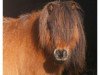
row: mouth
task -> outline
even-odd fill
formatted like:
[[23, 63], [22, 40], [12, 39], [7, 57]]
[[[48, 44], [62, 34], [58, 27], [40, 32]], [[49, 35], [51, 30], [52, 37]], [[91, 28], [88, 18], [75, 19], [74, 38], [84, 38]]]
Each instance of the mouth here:
[[63, 62], [67, 60], [67, 57], [65, 57], [61, 58], [55, 55], [54, 56], [57, 61], [63, 61]]

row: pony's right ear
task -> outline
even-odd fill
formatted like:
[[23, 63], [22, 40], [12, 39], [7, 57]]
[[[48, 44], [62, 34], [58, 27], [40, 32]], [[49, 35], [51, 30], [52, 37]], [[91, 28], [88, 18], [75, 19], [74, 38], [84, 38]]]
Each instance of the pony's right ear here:
[[48, 12], [50, 15], [51, 13], [54, 9], [54, 5], [55, 4], [51, 3], [47, 6]]
[[73, 1], [72, 1], [71, 5], [72, 9], [81, 9], [80, 5], [77, 3]]

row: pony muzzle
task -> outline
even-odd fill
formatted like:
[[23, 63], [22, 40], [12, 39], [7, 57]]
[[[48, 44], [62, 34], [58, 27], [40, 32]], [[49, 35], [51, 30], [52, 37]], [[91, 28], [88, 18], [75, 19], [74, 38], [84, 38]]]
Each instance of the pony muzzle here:
[[65, 49], [55, 49], [54, 52], [54, 56], [57, 61], [63, 61], [67, 60], [67, 50]]

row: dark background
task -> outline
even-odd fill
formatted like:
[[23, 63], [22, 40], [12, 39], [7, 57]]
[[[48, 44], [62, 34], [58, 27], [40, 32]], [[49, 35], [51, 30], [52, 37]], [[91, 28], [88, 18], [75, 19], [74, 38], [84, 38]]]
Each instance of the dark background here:
[[[85, 31], [87, 42], [86, 59], [87, 57], [86, 62], [87, 60], [86, 68], [86, 72], [82, 75], [97, 75], [97, 1], [95, 0], [74, 0], [79, 3], [84, 11], [84, 23]], [[38, 10], [42, 8], [43, 8], [43, 6], [47, 3], [51, 1], [55, 1], [53, 0], [3, 0], [3, 15], [9, 17], [16, 17], [20, 15], [21, 14], [31, 12], [33, 10]]]

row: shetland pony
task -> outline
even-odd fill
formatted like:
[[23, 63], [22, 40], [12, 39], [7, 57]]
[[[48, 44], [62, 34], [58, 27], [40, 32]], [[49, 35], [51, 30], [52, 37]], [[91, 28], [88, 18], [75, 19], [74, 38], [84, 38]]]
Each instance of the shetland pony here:
[[4, 75], [61, 75], [63, 72], [65, 68], [67, 72], [66, 75], [78, 75], [84, 70], [85, 62], [85, 45], [86, 45], [84, 32], [83, 27], [83, 21], [81, 12], [82, 12], [81, 8], [80, 8], [79, 4], [73, 1], [63, 1], [65, 2], [57, 1], [53, 1], [55, 2], [51, 2], [44, 6], [45, 7], [41, 10], [36, 12], [35, 11], [29, 14], [22, 15], [18, 18], [13, 18], [5, 17], [3, 21], [3, 47], [4, 45], [3, 50], [3, 71]]

